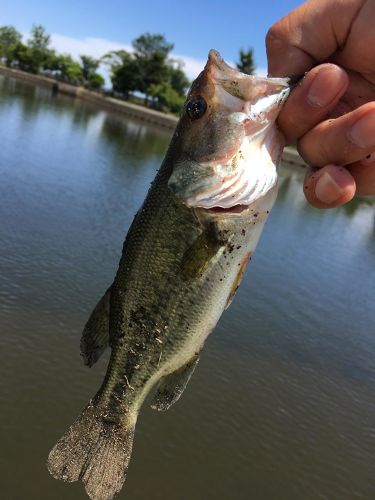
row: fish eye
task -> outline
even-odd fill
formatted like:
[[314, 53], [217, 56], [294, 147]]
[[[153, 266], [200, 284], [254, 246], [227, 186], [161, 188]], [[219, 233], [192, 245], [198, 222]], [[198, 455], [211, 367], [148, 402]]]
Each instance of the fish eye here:
[[201, 118], [205, 113], [207, 109], [207, 104], [204, 98], [200, 96], [196, 96], [188, 101], [186, 105], [186, 111], [189, 117], [194, 120], [197, 119]]

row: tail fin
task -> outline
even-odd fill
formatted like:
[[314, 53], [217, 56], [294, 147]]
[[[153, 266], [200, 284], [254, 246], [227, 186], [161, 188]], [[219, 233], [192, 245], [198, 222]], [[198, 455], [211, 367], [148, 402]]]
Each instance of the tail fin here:
[[70, 482], [81, 480], [85, 484], [86, 492], [92, 500], [109, 500], [120, 491], [125, 480], [127, 470], [131, 455], [134, 432], [134, 420], [129, 426], [112, 422], [107, 422], [101, 410], [95, 406], [89, 404], [65, 434], [57, 443], [51, 451], [48, 458], [48, 468], [53, 477]]

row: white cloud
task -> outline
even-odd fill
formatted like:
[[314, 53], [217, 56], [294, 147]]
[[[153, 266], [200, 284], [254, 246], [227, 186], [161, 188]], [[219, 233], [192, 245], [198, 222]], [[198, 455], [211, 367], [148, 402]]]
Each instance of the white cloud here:
[[[124, 44], [100, 38], [88, 37], [81, 39], [53, 33], [55, 34], [51, 34], [51, 47], [60, 53], [67, 53], [71, 54], [73, 58], [78, 59], [79, 55], [83, 54], [98, 58], [99, 58], [108, 52], [122, 49], [132, 53], [133, 49], [132, 46], [128, 44]], [[172, 53], [170, 58], [182, 61], [184, 70], [190, 80], [194, 79], [204, 67], [206, 61], [192, 58], [192, 57]]]
[[195, 59], [191, 57], [177, 54], [171, 54], [171, 58], [179, 60], [183, 63], [183, 69], [189, 79], [191, 80], [195, 79], [198, 75], [203, 69], [206, 63], [206, 59]]
[[51, 34], [51, 46], [59, 53], [70, 53], [74, 58], [78, 59], [81, 54], [87, 55], [98, 58], [111, 51], [123, 49], [128, 51], [132, 51], [132, 47], [129, 45], [111, 41], [109, 40], [99, 38], [89, 37], [81, 39], [70, 37], [58, 34]]
[[[51, 47], [55, 49], [58, 53], [69, 53], [73, 58], [78, 60], [81, 54], [88, 55], [92, 57], [99, 58], [108, 52], [122, 49], [132, 53], [133, 49], [131, 45], [100, 38], [91, 37], [79, 38], [71, 37], [55, 33], [51, 34]], [[206, 63], [206, 59], [199, 59], [179, 54], [172, 53], [171, 58], [182, 62], [184, 70], [190, 81], [197, 77], [204, 67]], [[262, 76], [266, 76], [267, 72], [266, 68], [257, 68], [256, 74]], [[107, 83], [109, 83], [108, 73], [105, 67], [101, 67], [102, 72], [106, 79]], [[229, 65], [232, 62], [228, 61]]]

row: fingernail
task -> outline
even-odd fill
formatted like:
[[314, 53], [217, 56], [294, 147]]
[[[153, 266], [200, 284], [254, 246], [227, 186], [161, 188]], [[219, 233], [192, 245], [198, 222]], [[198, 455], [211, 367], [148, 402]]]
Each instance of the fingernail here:
[[312, 82], [308, 91], [307, 100], [312, 106], [319, 107], [324, 107], [332, 102], [346, 83], [346, 79], [343, 76], [342, 72], [337, 68], [330, 66], [331, 67], [322, 68], [316, 75]]
[[362, 148], [370, 148], [375, 147], [375, 110], [371, 110], [363, 116], [354, 124], [349, 132], [349, 139], [356, 145]]
[[318, 200], [325, 204], [330, 204], [334, 202], [342, 196], [344, 192], [331, 176], [328, 172], [324, 172], [318, 180], [315, 187], [315, 195]]

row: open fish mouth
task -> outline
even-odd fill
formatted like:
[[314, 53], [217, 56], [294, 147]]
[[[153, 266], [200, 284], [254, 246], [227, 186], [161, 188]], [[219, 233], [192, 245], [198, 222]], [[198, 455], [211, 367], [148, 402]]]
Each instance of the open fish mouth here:
[[[231, 114], [230, 119], [238, 123], [241, 118], [245, 131], [238, 149], [231, 158], [225, 158], [199, 163], [191, 162], [189, 167], [184, 162], [176, 166], [169, 183], [170, 188], [178, 195], [183, 187], [184, 203], [189, 206], [211, 210], [216, 212], [241, 213], [256, 200], [264, 195], [277, 184], [277, 171], [283, 148], [284, 141], [273, 123], [265, 126], [263, 130], [254, 134], [245, 134], [248, 127], [248, 117], [239, 116]], [[185, 168], [190, 168], [187, 176]]]
[[176, 163], [168, 184], [171, 190], [189, 207], [203, 208], [216, 212], [241, 213], [257, 199], [263, 196], [277, 184], [277, 170], [284, 144], [284, 139], [274, 123], [290, 91], [288, 79], [259, 77], [244, 74], [226, 64], [217, 51], [210, 51], [207, 65], [190, 90], [185, 108], [189, 111], [190, 105], [204, 100], [208, 111], [195, 121], [190, 119], [191, 132], [194, 136], [194, 127], [201, 127], [201, 135], [206, 134], [207, 152], [194, 154], [194, 141], [190, 143], [189, 158]]
[[257, 199], [263, 196], [277, 184], [277, 169], [283, 148], [283, 144], [278, 136], [276, 128], [268, 131], [267, 137], [263, 141], [263, 134], [257, 137], [244, 135], [240, 148], [232, 158], [225, 163], [221, 163], [201, 165], [201, 167], [206, 167], [206, 172], [211, 170], [211, 175], [205, 176], [200, 183], [191, 186], [191, 192], [186, 201], [187, 205], [194, 207], [226, 211], [233, 213], [240, 213]]
[[283, 91], [288, 90], [290, 82], [288, 78], [271, 78], [245, 74], [227, 64], [221, 56], [218, 51], [212, 49], [209, 53], [208, 60], [204, 71], [209, 70], [216, 83], [221, 85], [229, 94], [240, 99], [249, 105], [254, 106], [257, 102], [265, 97], [268, 98], [273, 96], [277, 96]]
[[249, 208], [249, 205], [242, 205], [238, 204], [240, 205], [235, 205], [231, 207], [227, 208], [219, 207], [220, 206], [215, 207], [215, 206], [208, 209], [207, 210], [212, 213], [217, 214], [223, 214], [221, 213], [228, 214], [241, 214]]

